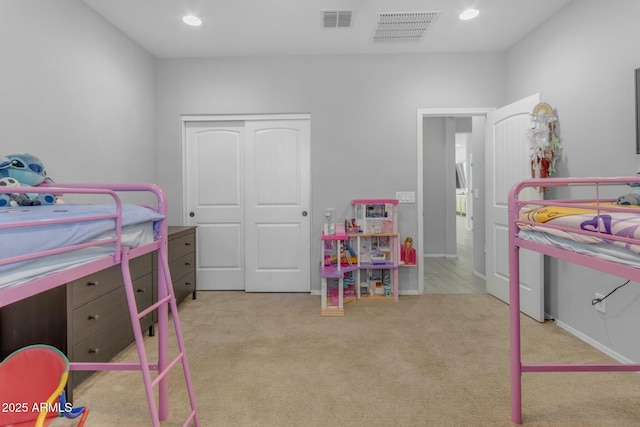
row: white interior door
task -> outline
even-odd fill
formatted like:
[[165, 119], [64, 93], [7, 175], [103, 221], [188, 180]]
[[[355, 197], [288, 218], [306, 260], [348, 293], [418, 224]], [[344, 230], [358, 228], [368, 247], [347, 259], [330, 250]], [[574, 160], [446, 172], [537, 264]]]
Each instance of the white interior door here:
[[245, 188], [246, 236], [246, 291], [257, 292], [310, 292], [310, 286], [310, 166], [309, 139], [310, 129], [308, 120], [292, 120], [288, 121], [266, 121], [246, 122], [246, 161], [247, 179]]
[[186, 165], [186, 201], [187, 211], [186, 222], [190, 225], [196, 225], [197, 258], [196, 262], [197, 286], [198, 290], [241, 290], [245, 289], [244, 268], [244, 138], [244, 122], [186, 122]]
[[197, 289], [202, 290], [242, 290], [260, 292], [310, 292], [310, 125], [308, 119], [300, 120], [185, 121], [185, 186], [186, 224], [197, 226]]
[[[488, 113], [485, 139], [486, 191], [486, 284], [488, 293], [508, 303], [509, 299], [508, 223], [508, 192], [515, 183], [531, 177], [531, 171], [529, 157], [529, 141], [525, 133], [530, 124], [530, 114], [535, 106], [540, 102], [540, 95], [536, 94], [494, 111]], [[540, 322], [544, 321], [544, 293], [543, 254], [520, 249], [520, 293], [521, 311]], [[540, 199], [542, 194], [532, 189], [530, 193], [523, 194], [529, 199]]]

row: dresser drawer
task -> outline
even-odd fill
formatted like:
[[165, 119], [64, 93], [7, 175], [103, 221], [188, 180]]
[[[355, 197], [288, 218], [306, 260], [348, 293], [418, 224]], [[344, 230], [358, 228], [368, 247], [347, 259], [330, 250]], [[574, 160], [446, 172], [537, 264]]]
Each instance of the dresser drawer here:
[[[134, 287], [136, 302], [138, 311], [139, 313], [153, 304], [153, 274], [150, 273], [145, 276], [138, 279], [134, 282]], [[155, 311], [154, 310], [139, 320], [143, 334], [153, 323], [153, 318]], [[127, 316], [128, 314], [128, 306], [125, 299], [124, 303], [127, 308]], [[131, 323], [129, 323], [129, 328], [131, 329]]]
[[122, 286], [122, 274], [119, 267], [116, 266], [100, 271], [88, 276], [69, 283], [71, 291], [72, 303], [72, 308], [77, 308], [106, 294]]
[[[72, 316], [73, 325], [72, 344], [78, 343], [86, 338], [90, 335], [105, 327], [111, 328], [111, 323], [123, 315], [129, 316], [128, 306], [124, 284], [118, 288], [103, 296], [74, 310]], [[147, 275], [134, 281], [133, 286], [135, 294], [138, 312], [152, 304], [152, 273]], [[130, 324], [127, 328], [131, 329]]]
[[189, 234], [169, 240], [168, 245], [169, 262], [177, 259], [191, 252], [195, 252], [195, 233], [187, 233]]
[[73, 326], [72, 343], [78, 343], [85, 339], [99, 330], [107, 326], [112, 330], [111, 323], [123, 315], [128, 314], [124, 287], [121, 287], [81, 307], [74, 310], [72, 316]]
[[188, 275], [173, 280], [173, 284], [174, 292], [176, 299], [179, 303], [183, 299], [189, 294], [193, 293], [196, 289], [195, 276], [195, 271], [191, 271]]
[[[148, 274], [134, 281], [133, 284], [138, 312], [139, 312], [150, 306], [153, 302], [153, 276], [150, 272]], [[123, 302], [128, 309], [126, 298]]]
[[[71, 360], [75, 362], [105, 362], [110, 360], [133, 340], [133, 333], [128, 313], [116, 319], [111, 325], [90, 336], [85, 340], [73, 346]], [[73, 377], [73, 385], [76, 386], [94, 372], [88, 371], [75, 371]]]
[[169, 268], [172, 280], [178, 279], [184, 276], [194, 270], [195, 266], [195, 252], [191, 252], [169, 263]]
[[[71, 289], [72, 303], [72, 308], [77, 308], [110, 292], [123, 285], [121, 266], [117, 265], [95, 273], [84, 278], [68, 283]], [[130, 270], [132, 279], [134, 280], [146, 274], [152, 270], [152, 253], [135, 258], [130, 261]]]
[[[155, 253], [149, 253], [144, 255], [131, 259], [129, 263], [129, 266], [132, 280], [134, 281], [144, 275], [148, 274], [153, 268], [152, 263], [153, 263], [152, 259]], [[120, 269], [119, 265], [118, 267], [119, 271]]]

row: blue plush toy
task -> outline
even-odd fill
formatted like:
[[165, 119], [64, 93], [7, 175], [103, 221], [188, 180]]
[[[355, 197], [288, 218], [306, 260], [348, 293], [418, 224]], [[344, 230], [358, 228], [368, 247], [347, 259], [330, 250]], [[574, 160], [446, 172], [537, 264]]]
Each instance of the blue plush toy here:
[[[37, 186], [48, 179], [43, 163], [36, 157], [30, 154], [10, 154], [4, 158], [0, 158], [0, 178], [12, 178], [18, 182], [20, 186]], [[19, 201], [12, 199], [10, 194], [2, 193], [0, 196], [0, 206], [5, 206], [10, 204], [11, 200], [18, 202], [21, 206], [47, 204], [55, 204], [56, 198], [54, 195], [46, 193], [28, 193], [25, 200], [22, 193]]]
[[[629, 186], [633, 188], [632, 192], [623, 195], [617, 198], [617, 204], [622, 205], [640, 205], [640, 183], [636, 182], [637, 183], [628, 183], [628, 187]], [[640, 176], [640, 166], [635, 174]]]

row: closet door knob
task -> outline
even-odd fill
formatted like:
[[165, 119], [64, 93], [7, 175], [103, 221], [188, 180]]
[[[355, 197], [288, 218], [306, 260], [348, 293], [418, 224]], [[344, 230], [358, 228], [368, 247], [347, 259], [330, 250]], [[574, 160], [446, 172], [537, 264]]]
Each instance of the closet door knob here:
[[306, 217], [308, 215], [307, 211], [303, 211], [302, 214], [303, 217]]
[[194, 212], [190, 212], [189, 215], [190, 217], [194, 217], [195, 215], [195, 213]]

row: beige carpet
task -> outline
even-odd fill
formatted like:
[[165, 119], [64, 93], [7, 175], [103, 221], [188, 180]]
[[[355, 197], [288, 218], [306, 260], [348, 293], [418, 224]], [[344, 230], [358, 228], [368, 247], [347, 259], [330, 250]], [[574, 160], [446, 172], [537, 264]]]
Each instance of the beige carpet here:
[[[508, 307], [489, 295], [442, 295], [402, 296], [399, 303], [348, 303], [344, 318], [320, 317], [320, 297], [307, 294], [247, 294], [243, 292], [199, 292], [197, 300], [188, 300], [179, 307], [202, 426], [236, 427], [251, 426], [440, 426], [510, 426]], [[633, 373], [524, 374], [523, 405], [524, 426], [640, 426], [640, 376]], [[87, 404], [91, 410], [87, 426], [145, 426], [150, 424], [141, 376], [138, 372], [100, 372], [76, 390], [74, 405]], [[523, 317], [525, 362], [609, 362], [608, 357], [548, 322], [542, 325]], [[180, 369], [173, 369], [171, 379], [171, 407], [166, 426], [182, 425], [188, 407]], [[119, 360], [137, 361], [134, 346], [119, 355]], [[146, 340], [154, 348], [157, 337]]]

